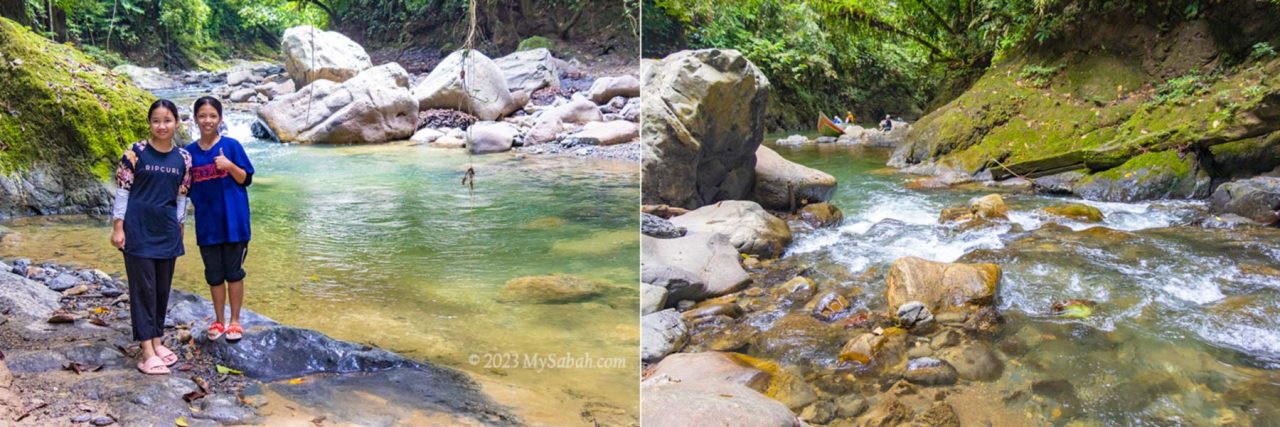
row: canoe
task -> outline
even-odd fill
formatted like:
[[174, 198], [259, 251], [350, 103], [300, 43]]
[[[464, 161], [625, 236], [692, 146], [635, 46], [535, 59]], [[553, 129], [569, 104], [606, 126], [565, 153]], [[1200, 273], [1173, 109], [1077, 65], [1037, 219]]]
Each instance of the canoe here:
[[833, 122], [824, 115], [820, 114], [817, 127], [818, 133], [822, 136], [837, 137], [841, 136], [844, 132], [843, 128]]

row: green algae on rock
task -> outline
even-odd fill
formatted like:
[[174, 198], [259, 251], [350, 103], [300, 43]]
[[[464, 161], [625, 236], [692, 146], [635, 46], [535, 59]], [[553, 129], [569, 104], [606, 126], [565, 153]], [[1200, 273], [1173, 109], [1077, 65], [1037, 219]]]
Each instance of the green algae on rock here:
[[114, 171], [114, 166], [125, 145], [147, 137], [146, 110], [155, 97], [136, 87], [126, 78], [114, 74], [73, 47], [49, 41], [11, 20], [0, 18], [0, 92], [0, 180], [4, 203], [0, 203], [0, 216], [104, 211], [109, 203], [110, 193], [104, 184]]

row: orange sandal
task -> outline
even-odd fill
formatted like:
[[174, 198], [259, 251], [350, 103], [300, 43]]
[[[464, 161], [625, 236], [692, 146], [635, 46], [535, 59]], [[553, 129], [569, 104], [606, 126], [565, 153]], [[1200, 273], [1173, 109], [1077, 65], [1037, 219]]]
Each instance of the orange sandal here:
[[232, 342], [239, 341], [242, 337], [244, 332], [242, 326], [238, 323], [231, 323], [226, 330], [226, 337], [227, 341]]
[[156, 356], [159, 357], [165, 366], [172, 366], [178, 362], [179, 358], [176, 354], [166, 347], [162, 345], [156, 345], [155, 350]]
[[164, 364], [160, 357], [154, 356], [138, 363], [137, 367], [140, 372], [149, 375], [163, 375], [168, 374], [171, 372]]
[[210, 341], [214, 341], [223, 336], [225, 329], [224, 325], [220, 322], [215, 321], [208, 327], [207, 332], [207, 337]]

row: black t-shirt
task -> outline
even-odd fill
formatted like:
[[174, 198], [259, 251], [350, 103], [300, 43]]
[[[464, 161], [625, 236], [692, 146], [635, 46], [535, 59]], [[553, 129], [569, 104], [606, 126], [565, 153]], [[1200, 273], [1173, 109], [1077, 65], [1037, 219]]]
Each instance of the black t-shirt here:
[[117, 184], [121, 188], [129, 191], [127, 209], [124, 216], [125, 252], [136, 257], [160, 259], [175, 258], [184, 254], [182, 235], [177, 213], [177, 200], [179, 195], [185, 196], [190, 183], [191, 156], [182, 148], [175, 145], [169, 152], [159, 152], [145, 140], [130, 147], [122, 157], [117, 174]]

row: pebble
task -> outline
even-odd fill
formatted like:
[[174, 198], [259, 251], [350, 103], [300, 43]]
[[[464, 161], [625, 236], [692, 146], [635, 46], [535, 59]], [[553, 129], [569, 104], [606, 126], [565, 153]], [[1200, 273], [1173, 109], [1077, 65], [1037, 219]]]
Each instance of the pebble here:
[[904, 378], [911, 383], [916, 384], [929, 386], [938, 385], [951, 385], [956, 383], [958, 376], [957, 370], [949, 363], [943, 360], [927, 357], [911, 359], [908, 364]]

